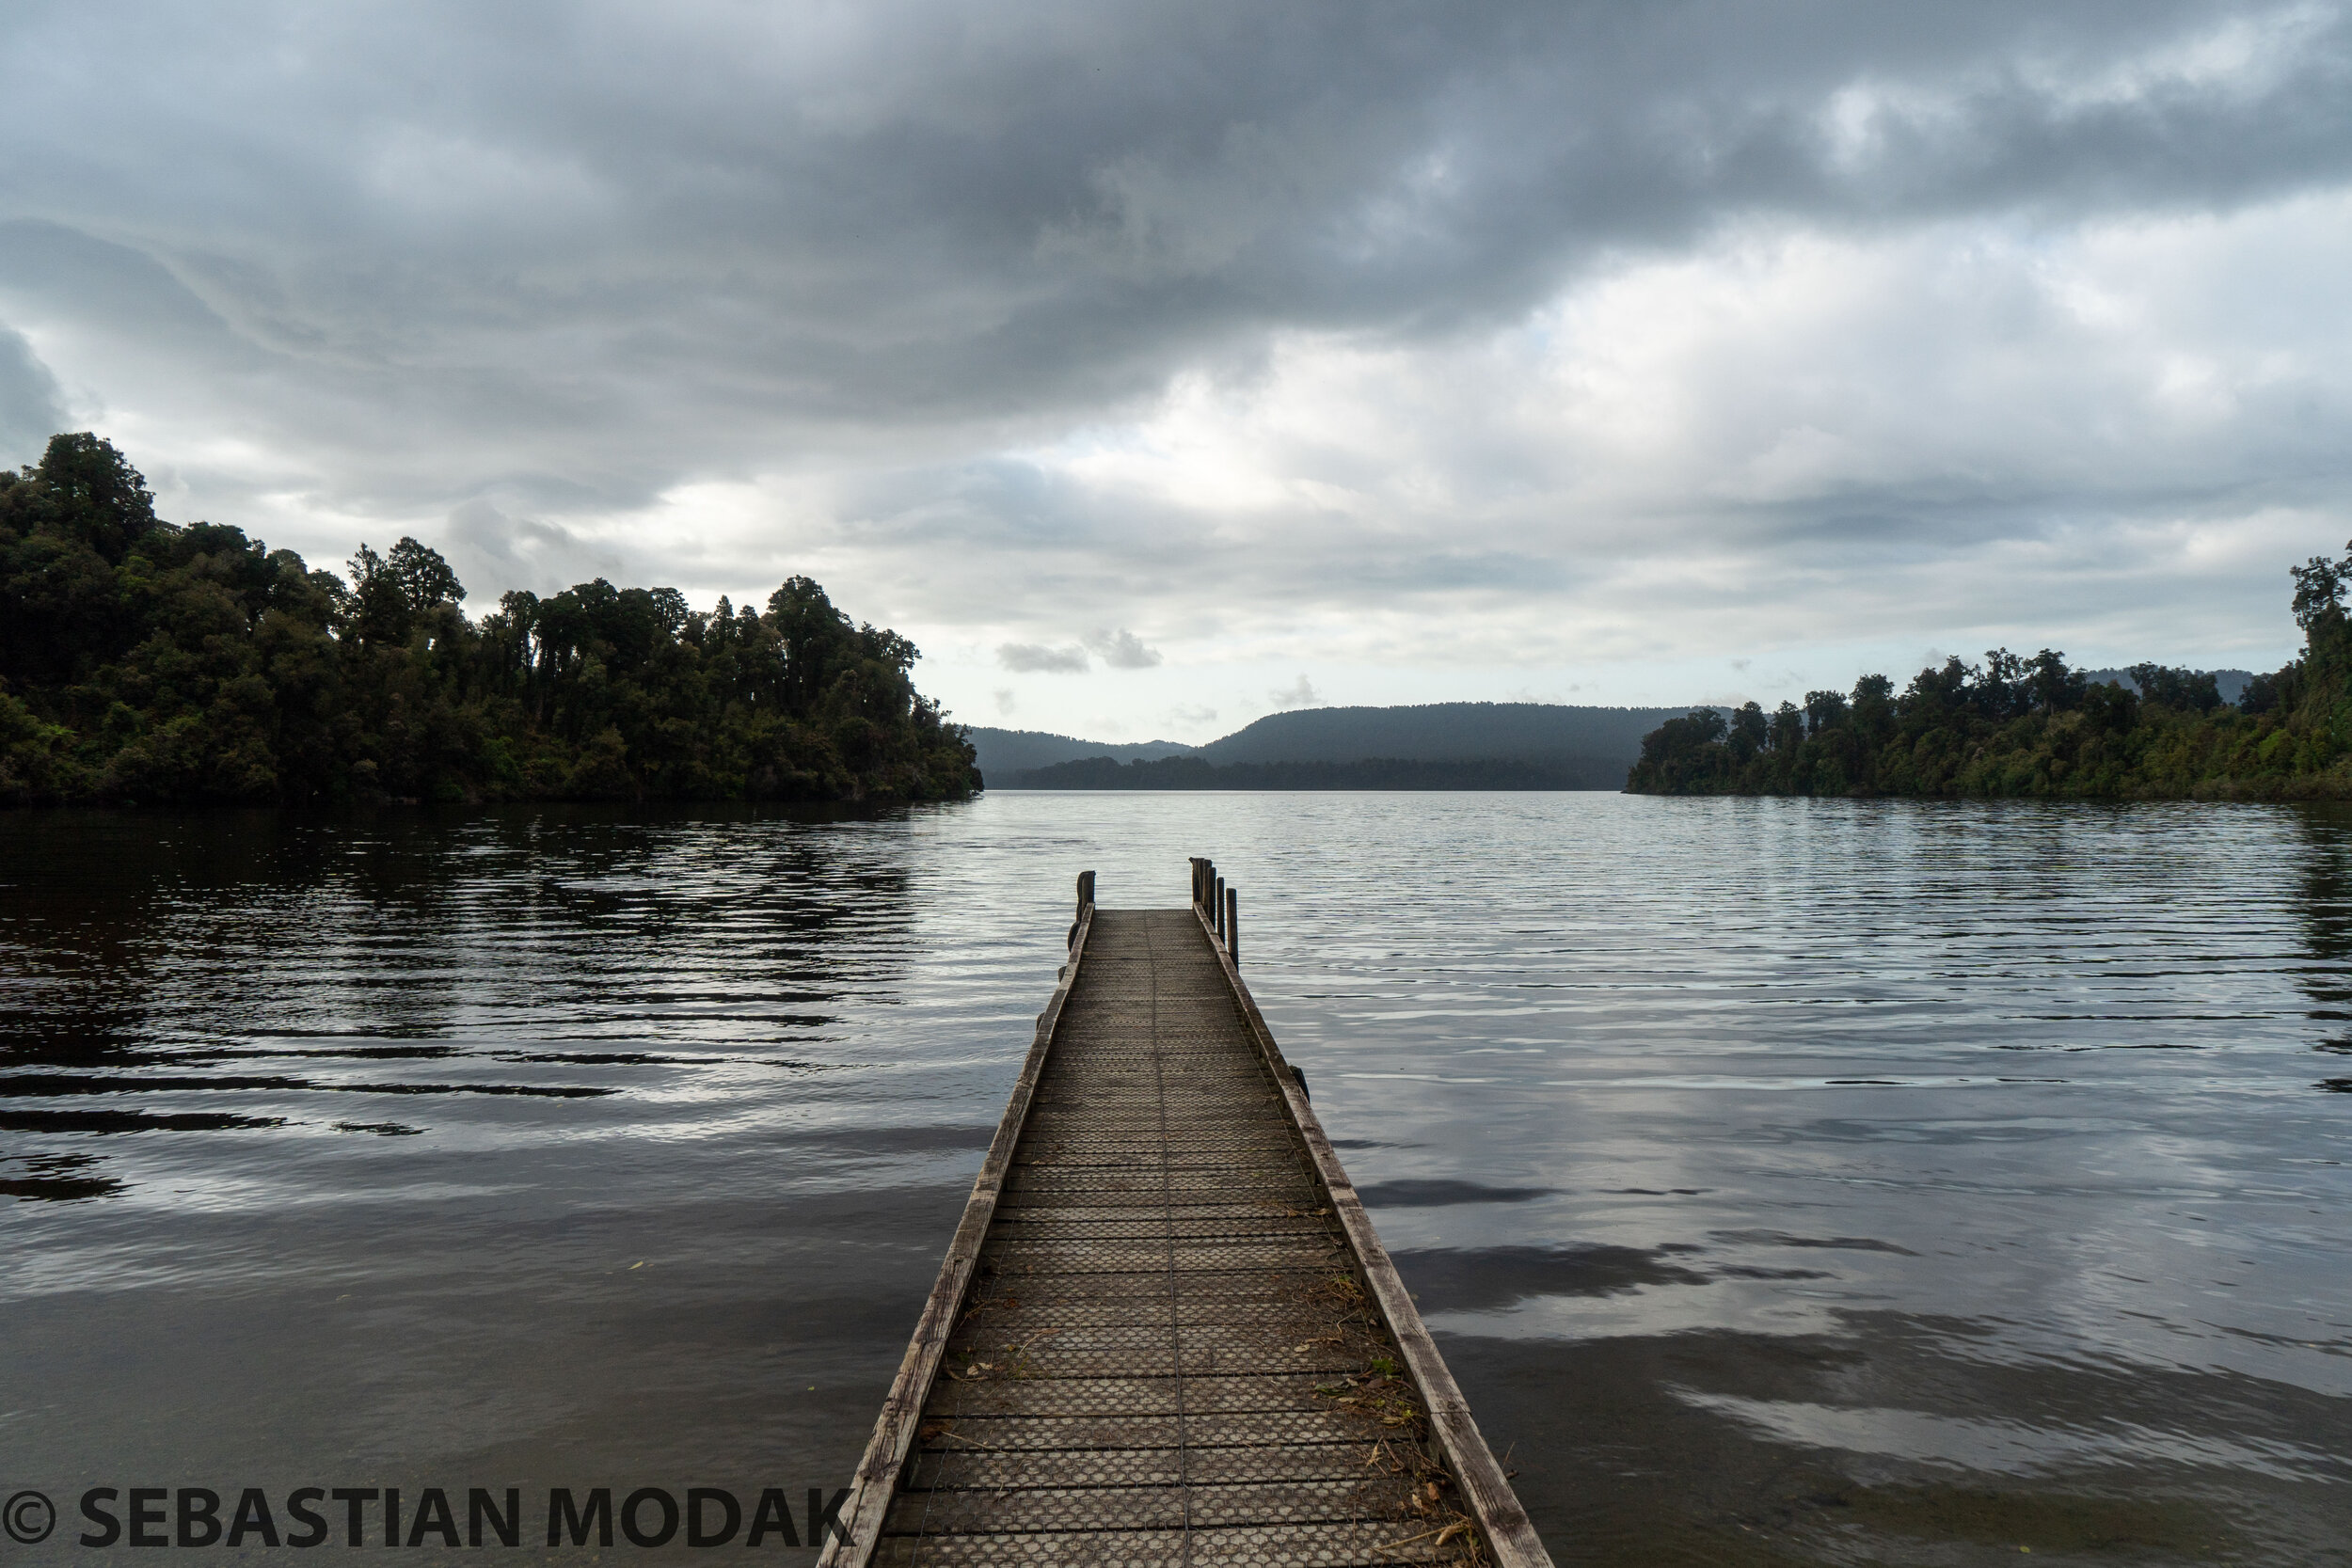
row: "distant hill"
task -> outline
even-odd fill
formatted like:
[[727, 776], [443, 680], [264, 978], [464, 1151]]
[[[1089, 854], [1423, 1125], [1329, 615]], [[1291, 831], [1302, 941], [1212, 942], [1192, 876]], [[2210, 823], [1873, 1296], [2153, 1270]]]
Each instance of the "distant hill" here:
[[1575, 758], [1440, 760], [1365, 759], [1344, 762], [1314, 761], [1215, 765], [1196, 753], [1121, 763], [1097, 756], [1009, 775], [996, 787], [1017, 789], [1375, 791], [1513, 790], [1622, 790], [1629, 768], [1619, 759]]
[[1166, 741], [1115, 745], [1039, 733], [975, 728], [970, 732], [986, 782], [993, 788], [1620, 789], [1645, 736], [1686, 708], [1636, 709], [1535, 704], [1454, 703], [1390, 707], [1312, 708], [1272, 715], [1200, 748]]
[[[2214, 676], [2217, 691], [2223, 701], [2233, 705], [2239, 702], [2247, 686], [2254, 677], [2252, 673], [2241, 670], [2189, 671], [2191, 676], [2210, 673]], [[2085, 672], [2085, 680], [2090, 685], [2112, 683], [2137, 693], [2138, 687], [2127, 669], [2103, 669]]]
[[1627, 768], [1639, 754], [1642, 737], [1666, 720], [1682, 716], [1689, 708], [1625, 708], [1521, 703], [1451, 703], [1387, 707], [1320, 707], [1274, 714], [1197, 750], [1211, 763], [1349, 762], [1376, 758], [1424, 761], [1548, 758], [1616, 759]]
[[1188, 744], [1161, 740], [1124, 744], [1085, 740], [1052, 733], [972, 726], [966, 732], [977, 752], [977, 767], [992, 783], [998, 777], [1075, 760], [1106, 756], [1124, 761], [1190, 753], [1198, 750]]

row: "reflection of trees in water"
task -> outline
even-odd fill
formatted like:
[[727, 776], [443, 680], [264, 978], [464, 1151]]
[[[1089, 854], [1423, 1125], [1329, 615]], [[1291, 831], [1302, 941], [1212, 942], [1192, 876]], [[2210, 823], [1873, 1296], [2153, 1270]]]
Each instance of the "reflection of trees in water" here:
[[[32, 974], [19, 968], [8, 1005], [0, 1010], [0, 1066], [84, 1068], [121, 1064], [131, 1057], [144, 1014], [110, 994], [115, 988], [73, 973]], [[13, 968], [26, 957], [20, 951], [4, 955]]]
[[425, 1040], [457, 1033], [535, 1039], [551, 1020], [594, 1030], [693, 992], [787, 994], [800, 1004], [832, 1000], [846, 966], [866, 986], [891, 983], [913, 914], [904, 837], [891, 833], [811, 832], [803, 815], [752, 808], [723, 814], [564, 805], [444, 816], [406, 812], [332, 823], [258, 815], [173, 821], [159, 876], [102, 916], [126, 927], [116, 980], [132, 978], [139, 1030], [151, 1044], [270, 1033]]
[[2302, 842], [2298, 868], [2300, 911], [2309, 960], [2301, 970], [2297, 982], [2312, 1002], [2312, 1017], [2328, 1023], [2330, 1037], [2319, 1049], [2352, 1053], [2352, 809], [2337, 804], [2306, 806], [2299, 814]]
[[[829, 1027], [845, 993], [886, 1000], [902, 982], [915, 947], [911, 835], [860, 824], [828, 832], [819, 814], [767, 806], [707, 811], [558, 806], [453, 815], [403, 811], [332, 820], [261, 812], [0, 817], [0, 847], [12, 874], [0, 887], [0, 945], [15, 976], [0, 1017], [0, 1066], [21, 1070], [0, 1080], [0, 1129], [43, 1144], [5, 1152], [57, 1160], [72, 1151], [46, 1139], [151, 1132], [246, 1134], [277, 1125], [285, 1091], [580, 1098], [620, 1092], [602, 1086], [545, 1087], [529, 1063], [571, 1069], [655, 1064], [642, 1049], [538, 1052], [541, 1042], [621, 1041], [798, 1056]], [[79, 1167], [0, 1170], [16, 1196], [103, 1196], [121, 1184]], [[162, 1074], [223, 1107], [160, 1116], [125, 1101]], [[498, 1059], [500, 1083], [480, 1082], [480, 1067], [439, 1084], [420, 1060]], [[82, 1069], [71, 1079], [39, 1074], [52, 1094], [35, 1110], [33, 1068]], [[279, 1102], [246, 1105], [263, 1069]]]
[[449, 943], [470, 958], [487, 951], [512, 954], [520, 971], [486, 964], [449, 1001], [473, 1029], [536, 1031], [548, 1014], [569, 1011], [578, 1024], [596, 1033], [710, 1027], [739, 1045], [787, 1037], [805, 1042], [806, 1030], [832, 1022], [827, 1007], [850, 991], [888, 996], [902, 980], [912, 957], [915, 922], [911, 859], [921, 841], [863, 822], [827, 831], [833, 814], [755, 807], [624, 813], [592, 806], [509, 812], [478, 849], [501, 861], [451, 898], [459, 927]]
[[168, 849], [153, 817], [125, 813], [12, 811], [0, 817], [0, 972], [6, 973], [6, 993], [0, 993], [0, 1067], [90, 1067], [119, 1063], [136, 1047], [152, 977], [155, 888], [168, 876], [157, 863]]
[[188, 1046], [272, 1032], [429, 1038], [481, 1022], [485, 1002], [526, 1011], [565, 999], [610, 1005], [630, 989], [647, 1001], [684, 985], [757, 986], [807, 1002], [830, 1000], [851, 974], [866, 988], [897, 982], [914, 924], [908, 838], [863, 825], [829, 833], [820, 814], [753, 807], [715, 814], [580, 806], [470, 814], [389, 813], [332, 822], [266, 812], [60, 817], [13, 814], [0, 827], [13, 875], [0, 889], [0, 939], [15, 949], [16, 991], [0, 1016], [0, 1062], [91, 1066], [161, 1046]]

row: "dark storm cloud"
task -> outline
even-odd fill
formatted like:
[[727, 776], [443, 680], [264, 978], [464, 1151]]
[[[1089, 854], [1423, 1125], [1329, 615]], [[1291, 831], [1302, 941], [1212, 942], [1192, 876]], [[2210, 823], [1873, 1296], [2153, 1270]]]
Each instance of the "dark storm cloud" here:
[[867, 438], [919, 456], [921, 428], [1021, 433], [1152, 392], [1180, 365], [1249, 362], [1267, 330], [1292, 325], [1420, 334], [1515, 316], [1596, 257], [1684, 243], [1727, 218], [1765, 212], [1859, 227], [1973, 212], [2222, 207], [2342, 177], [2352, 165], [2352, 88], [2344, 20], [2334, 9], [2173, 4], [1722, 4], [676, 8], [538, 6], [17, 8], [0, 78], [0, 127], [8, 138], [0, 284], [21, 307], [89, 331], [170, 343], [261, 426], [324, 449], [325, 486], [360, 498], [448, 499], [452, 483], [542, 505], [635, 505], [686, 475], [744, 471]]
[[0, 325], [0, 467], [29, 462], [38, 457], [48, 436], [61, 428], [66, 420], [55, 378], [35, 355], [23, 335]]

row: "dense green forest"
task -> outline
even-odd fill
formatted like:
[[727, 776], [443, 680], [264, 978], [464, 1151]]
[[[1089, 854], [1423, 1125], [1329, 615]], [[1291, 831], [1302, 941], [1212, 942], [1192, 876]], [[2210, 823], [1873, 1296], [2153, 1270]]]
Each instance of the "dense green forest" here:
[[1369, 758], [1347, 762], [1320, 761], [1215, 764], [1195, 754], [1120, 763], [1109, 756], [1089, 757], [1002, 776], [996, 787], [1021, 789], [1388, 791], [1617, 789], [1624, 762], [1586, 758], [1499, 758], [1458, 760]]
[[2352, 583], [2352, 554], [2293, 567], [2293, 612], [2307, 640], [2303, 655], [2274, 673], [2255, 677], [2234, 705], [2222, 701], [2211, 675], [2143, 663], [2129, 672], [2137, 692], [2120, 683], [2092, 684], [2049, 649], [2028, 659], [1996, 648], [1979, 667], [1955, 657], [1919, 673], [1899, 694], [1884, 675], [1865, 675], [1850, 694], [1818, 690], [1768, 715], [1754, 702], [1729, 714], [1710, 707], [1670, 721], [1645, 737], [1626, 786], [1636, 793], [2284, 800], [2352, 797], [2352, 626], [2343, 603]]
[[692, 611], [675, 589], [618, 589], [600, 578], [547, 598], [512, 592], [477, 622], [461, 611], [462, 585], [437, 552], [405, 538], [381, 555], [362, 544], [346, 579], [222, 525], [160, 523], [142, 476], [107, 442], [86, 434], [55, 436], [39, 465], [0, 476], [0, 803], [758, 799], [879, 802], [963, 798], [981, 785], [970, 744], [911, 683], [916, 648], [892, 631], [853, 624], [805, 577], [786, 581], [766, 607]]

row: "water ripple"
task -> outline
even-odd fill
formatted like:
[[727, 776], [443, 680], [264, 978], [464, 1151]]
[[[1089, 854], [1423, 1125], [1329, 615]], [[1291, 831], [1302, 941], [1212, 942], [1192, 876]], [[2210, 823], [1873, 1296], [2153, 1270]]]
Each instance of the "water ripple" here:
[[1092, 866], [1111, 905], [1180, 904], [1188, 854], [1212, 853], [1241, 894], [1244, 965], [1496, 1445], [1563, 1561], [1948, 1560], [1957, 1544], [2125, 1541], [2144, 1558], [2321, 1562], [2352, 1530], [2352, 1275], [2344, 1245], [2352, 978], [2352, 818], [2333, 808], [1648, 800], [1609, 796], [1216, 796], [1014, 795], [876, 820], [574, 807], [309, 821], [254, 814], [0, 815], [0, 1224], [8, 1227], [0, 1351], [16, 1370], [0, 1459], [10, 1475], [378, 1478], [845, 1476], [864, 1440], [1058, 964], [1073, 876]]

